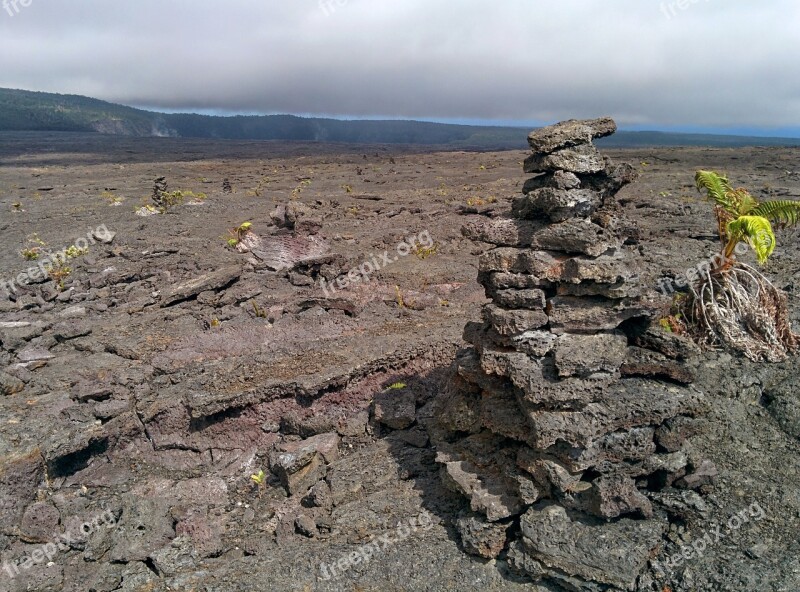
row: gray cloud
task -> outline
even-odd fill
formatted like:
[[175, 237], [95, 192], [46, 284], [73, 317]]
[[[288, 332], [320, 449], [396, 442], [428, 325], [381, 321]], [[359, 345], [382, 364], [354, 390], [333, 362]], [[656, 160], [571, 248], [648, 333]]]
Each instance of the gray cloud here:
[[337, 0], [138, 0], [134, 1], [82, 0], [17, 0], [19, 12], [0, 9], [0, 86], [81, 94], [151, 108], [248, 112], [544, 121], [609, 113], [628, 126], [691, 126], [741, 128], [800, 128], [800, 40], [795, 29], [800, 21], [800, 3], [793, 0], [663, 0]]

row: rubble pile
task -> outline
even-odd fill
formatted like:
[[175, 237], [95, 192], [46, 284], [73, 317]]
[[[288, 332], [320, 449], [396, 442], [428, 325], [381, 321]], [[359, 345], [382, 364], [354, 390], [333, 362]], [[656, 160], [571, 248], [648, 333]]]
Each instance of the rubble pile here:
[[686, 450], [686, 439], [698, 429], [696, 419], [706, 408], [703, 394], [692, 386], [697, 347], [688, 340], [664, 330], [657, 322], [664, 303], [640, 283], [640, 255], [635, 244], [636, 230], [624, 218], [615, 202], [615, 194], [636, 176], [630, 165], [616, 165], [598, 151], [591, 140], [615, 133], [614, 120], [604, 119], [566, 122], [532, 132], [528, 139], [533, 152], [523, 165], [526, 173], [537, 174], [525, 183], [522, 195], [514, 200], [511, 217], [469, 223], [462, 231], [468, 238], [496, 245], [479, 259], [479, 279], [492, 302], [483, 308], [483, 322], [467, 325], [464, 338], [474, 346], [458, 355], [456, 380], [441, 398], [432, 437], [446, 485], [468, 498], [471, 510], [457, 522], [465, 551], [491, 559], [505, 552], [512, 567], [534, 578], [551, 580], [570, 590], [633, 589], [648, 562], [659, 549], [669, 521], [656, 501], [667, 492], [704, 488], [713, 478], [715, 469]]

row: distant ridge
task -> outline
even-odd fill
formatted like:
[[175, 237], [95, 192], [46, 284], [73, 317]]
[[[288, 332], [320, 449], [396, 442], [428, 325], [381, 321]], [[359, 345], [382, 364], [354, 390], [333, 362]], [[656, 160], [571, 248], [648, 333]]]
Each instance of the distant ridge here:
[[[467, 149], [526, 149], [527, 128], [458, 125], [404, 120], [356, 121], [301, 117], [290, 115], [234, 116], [227, 117], [192, 114], [165, 114], [138, 109], [78, 95], [66, 95], [0, 88], [0, 131], [54, 131], [87, 132], [134, 137], [176, 137], [251, 140], [272, 140], [430, 145]], [[657, 132], [621, 132], [597, 143], [607, 147], [707, 146], [721, 147], [766, 146], [800, 146], [800, 139]]]

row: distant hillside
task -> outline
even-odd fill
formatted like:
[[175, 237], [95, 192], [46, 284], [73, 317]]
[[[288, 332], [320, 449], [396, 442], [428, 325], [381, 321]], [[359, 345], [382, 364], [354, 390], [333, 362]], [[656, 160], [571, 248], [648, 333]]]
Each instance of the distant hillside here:
[[[0, 88], [0, 131], [69, 131], [145, 137], [174, 137], [228, 139], [272, 140], [433, 145], [467, 149], [521, 149], [526, 147], [527, 128], [455, 125], [403, 120], [369, 121], [354, 121], [281, 115], [224, 117], [193, 114], [164, 114], [137, 109], [77, 95], [65, 95]], [[624, 131], [601, 141], [605, 147], [682, 146], [754, 146], [800, 145], [800, 140], [714, 135]]]

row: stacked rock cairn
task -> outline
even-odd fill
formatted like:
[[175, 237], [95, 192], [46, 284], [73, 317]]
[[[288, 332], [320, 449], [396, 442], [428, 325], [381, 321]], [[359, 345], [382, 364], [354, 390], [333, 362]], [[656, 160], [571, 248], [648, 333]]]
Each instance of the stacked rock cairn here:
[[152, 196], [152, 200], [155, 205], [160, 208], [165, 207], [164, 196], [168, 191], [168, 186], [167, 181], [165, 177], [160, 177], [154, 180], [154, 184]]
[[630, 165], [615, 165], [595, 148], [591, 140], [613, 134], [617, 126], [611, 118], [568, 121], [532, 132], [528, 139], [534, 153], [525, 161], [525, 173], [536, 173], [513, 203], [511, 217], [468, 223], [462, 231], [470, 239], [496, 245], [479, 259], [479, 279], [492, 302], [483, 307], [483, 322], [467, 324], [464, 339], [474, 346], [459, 353], [455, 379], [440, 399], [432, 435], [445, 484], [469, 500], [470, 511], [463, 513], [457, 525], [465, 551], [487, 558], [503, 557], [516, 570], [536, 580], [548, 580], [568, 590], [634, 590], [647, 576], [649, 562], [660, 550], [668, 523], [666, 498], [709, 487], [715, 473], [713, 465], [695, 457], [685, 442], [699, 428], [698, 416], [707, 410], [704, 396], [691, 385], [699, 351], [692, 341], [666, 331], [657, 323], [665, 302], [643, 285], [635, 227], [625, 220], [614, 196], [636, 177]]

